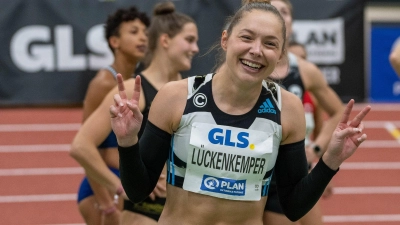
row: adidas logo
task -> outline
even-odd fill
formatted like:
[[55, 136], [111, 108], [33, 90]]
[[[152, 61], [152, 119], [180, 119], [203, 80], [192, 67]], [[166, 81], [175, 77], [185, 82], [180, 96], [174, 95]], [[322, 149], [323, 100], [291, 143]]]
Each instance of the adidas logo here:
[[267, 113], [276, 114], [276, 111], [269, 98], [267, 98], [263, 103], [258, 110], [259, 115], [260, 114], [263, 113]]

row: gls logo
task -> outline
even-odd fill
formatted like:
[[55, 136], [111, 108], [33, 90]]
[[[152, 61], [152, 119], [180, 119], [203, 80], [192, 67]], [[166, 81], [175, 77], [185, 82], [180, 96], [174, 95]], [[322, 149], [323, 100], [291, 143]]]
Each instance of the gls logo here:
[[92, 54], [84, 55], [74, 55], [74, 49], [72, 25], [59, 25], [54, 27], [54, 44], [52, 44], [52, 34], [51, 29], [47, 26], [37, 25], [27, 26], [20, 29], [13, 35], [10, 45], [10, 53], [12, 61], [20, 70], [31, 73], [37, 72], [42, 70], [47, 72], [56, 71], [84, 71], [88, 69], [97, 70], [112, 62], [113, 56], [103, 36], [104, 32], [103, 24], [99, 24], [88, 30], [86, 37], [86, 45]]
[[209, 131], [208, 135], [208, 139], [212, 144], [216, 144], [234, 147], [242, 148], [246, 148], [250, 145], [250, 149], [254, 150], [254, 144], [249, 144], [249, 133], [245, 132], [241, 132], [237, 133], [236, 137], [237, 141], [235, 142], [232, 141], [232, 130], [226, 129], [226, 130], [219, 128], [214, 128]]

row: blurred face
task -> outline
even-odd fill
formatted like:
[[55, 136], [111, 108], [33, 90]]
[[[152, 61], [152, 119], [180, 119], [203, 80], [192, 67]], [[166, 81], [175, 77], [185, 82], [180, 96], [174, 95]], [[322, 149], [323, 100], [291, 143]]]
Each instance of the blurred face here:
[[301, 58], [305, 59], [307, 58], [307, 54], [305, 49], [302, 46], [298, 45], [293, 45], [288, 48], [289, 51]]
[[241, 20], [233, 27], [231, 35], [228, 38], [226, 31], [224, 31], [221, 43], [223, 49], [226, 50], [226, 63], [228, 68], [230, 68], [232, 73], [236, 73], [240, 80], [246, 80], [261, 81], [269, 76], [274, 70], [276, 65], [282, 56], [282, 51], [284, 39], [282, 31], [282, 27], [283, 25], [273, 13], [260, 10], [253, 10], [250, 12], [245, 12]]
[[272, 5], [279, 11], [285, 22], [286, 30], [286, 37], [287, 39], [291, 36], [292, 32], [292, 15], [289, 7], [285, 2], [278, 0], [273, 0], [271, 1], [271, 5]]
[[123, 54], [129, 58], [131, 58], [136, 61], [142, 59], [145, 55], [147, 49], [148, 43], [148, 39], [146, 33], [147, 27], [138, 19], [134, 19], [136, 20], [120, 23], [119, 37], [117, 37], [117, 44], [116, 48], [119, 52]]
[[185, 71], [190, 69], [192, 61], [193, 56], [199, 52], [199, 49], [197, 44], [198, 38], [198, 33], [197, 26], [193, 23], [186, 23], [183, 27], [181, 31], [172, 38], [171, 37], [168, 52], [169, 58], [172, 59], [175, 66], [179, 71]]

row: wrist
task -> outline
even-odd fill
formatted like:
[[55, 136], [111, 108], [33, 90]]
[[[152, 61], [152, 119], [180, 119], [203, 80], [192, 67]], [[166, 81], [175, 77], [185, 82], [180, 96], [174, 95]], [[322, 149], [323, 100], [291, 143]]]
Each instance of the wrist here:
[[118, 145], [122, 147], [129, 147], [137, 144], [138, 142], [138, 137], [136, 136], [133, 138], [131, 138], [123, 140], [117, 139]]
[[325, 154], [321, 157], [323, 161], [325, 164], [326, 165], [331, 169], [336, 171], [337, 170], [338, 170], [342, 162], [335, 159], [335, 157], [330, 157], [328, 152], [328, 154]]

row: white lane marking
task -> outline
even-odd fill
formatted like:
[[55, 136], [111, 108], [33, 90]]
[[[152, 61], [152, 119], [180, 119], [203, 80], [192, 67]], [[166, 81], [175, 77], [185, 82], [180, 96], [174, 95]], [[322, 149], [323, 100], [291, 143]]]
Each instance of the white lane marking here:
[[6, 124], [0, 125], [0, 132], [22, 132], [47, 131], [78, 131], [81, 125], [80, 123], [65, 123], [63, 124]]
[[400, 221], [400, 214], [385, 214], [387, 215], [382, 214], [379, 214], [375, 215], [333, 215], [329, 216], [327, 215], [323, 216], [323, 221], [326, 223], [340, 223], [359, 222], [366, 222], [364, 223], [373, 222], [395, 222]]
[[0, 203], [13, 203], [20, 202], [18, 203], [25, 202], [41, 202], [68, 201], [76, 201], [77, 199], [77, 194], [75, 193], [73, 194], [52, 194], [32, 195], [12, 195], [0, 196]]
[[0, 169], [0, 176], [18, 176], [47, 175], [63, 175], [80, 174], [84, 174], [84, 169], [81, 167], [66, 167], [62, 168], [27, 168], [7, 169]]
[[348, 194], [354, 195], [355, 194], [400, 194], [400, 186], [384, 186], [380, 187], [335, 187], [334, 186], [333, 191], [335, 195], [339, 194], [343, 195]]
[[394, 140], [366, 140], [366, 141], [362, 143], [359, 147], [360, 148], [396, 148], [400, 149], [400, 144], [398, 141]]
[[340, 167], [341, 170], [392, 170], [390, 169], [396, 170], [400, 169], [400, 162], [344, 162]]
[[69, 151], [72, 145], [68, 144], [41, 144], [39, 145], [0, 145], [0, 153], [8, 153], [27, 152], [50, 152]]

